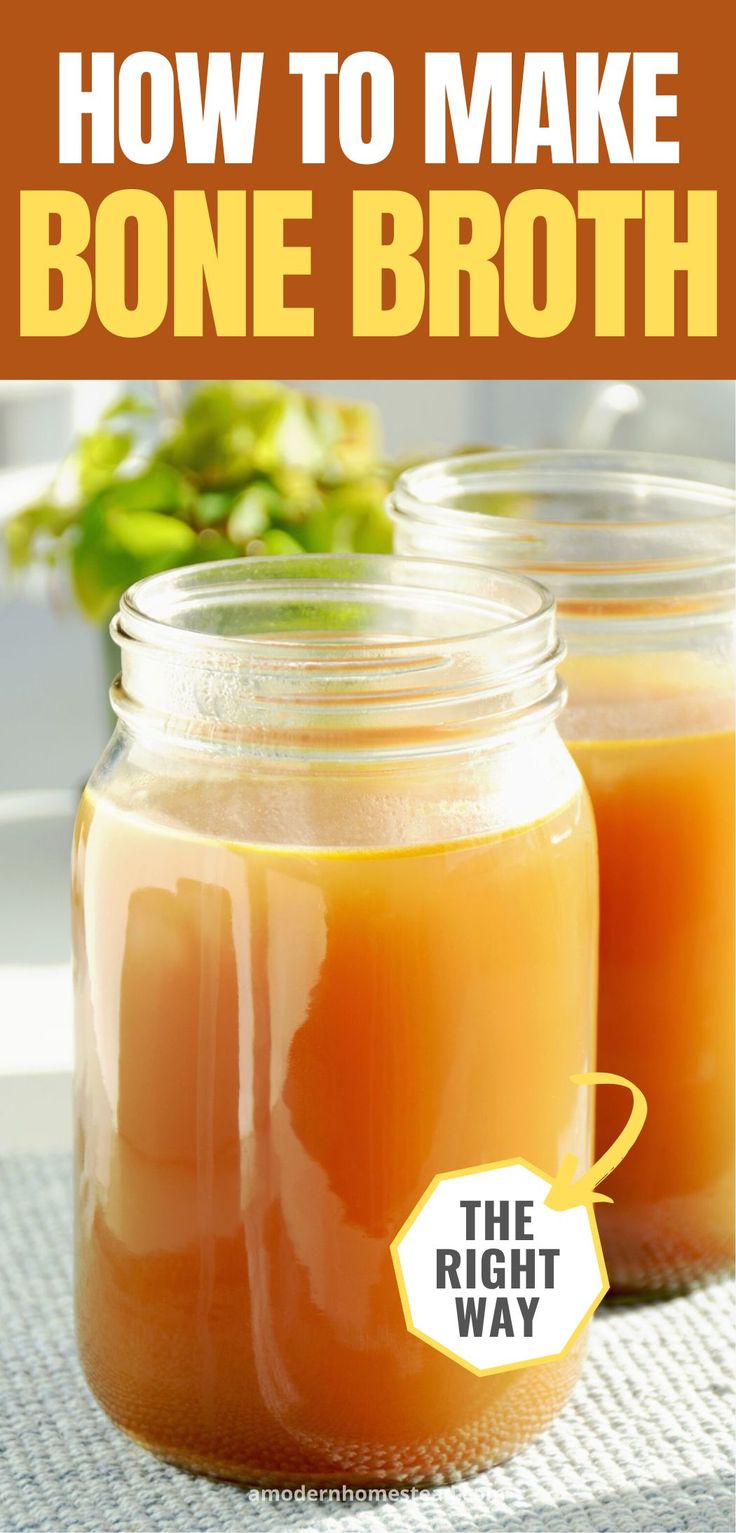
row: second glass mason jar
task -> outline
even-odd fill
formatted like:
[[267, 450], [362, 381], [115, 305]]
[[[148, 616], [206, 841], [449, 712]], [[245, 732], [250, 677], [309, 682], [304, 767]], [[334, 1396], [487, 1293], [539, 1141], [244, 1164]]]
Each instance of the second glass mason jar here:
[[[596, 814], [601, 871], [601, 932], [598, 1065], [635, 1080], [648, 1096], [649, 1116], [639, 1142], [605, 1186], [614, 1202], [597, 1210], [605, 1257], [613, 1290], [636, 1293], [678, 1290], [731, 1267], [733, 1251], [734, 838], [734, 491], [729, 466], [630, 454], [545, 451], [472, 455], [414, 469], [398, 482], [393, 505], [396, 551], [515, 568], [535, 575], [555, 593], [568, 658], [563, 672], [570, 690], [562, 729], [585, 778]], [[609, 1146], [621, 1126], [616, 1093], [599, 1092], [597, 1107], [598, 1153]]]
[[120, 723], [85, 793], [77, 824], [73, 880], [77, 1025], [77, 1327], [87, 1381], [114, 1421], [149, 1448], [193, 1468], [254, 1483], [434, 1483], [500, 1462], [543, 1427], [564, 1401], [580, 1369], [582, 1342], [565, 1358], [494, 1377], [478, 1378], [406, 1331], [389, 1244], [436, 1172], [520, 1156], [553, 1171], [567, 1151], [590, 1163], [590, 1094], [569, 1081], [593, 1065], [597, 929], [597, 864], [592, 816], [578, 771], [557, 731], [559, 650], [552, 599], [526, 578], [409, 560], [336, 556], [237, 561], [153, 577], [128, 592], [112, 630], [122, 650], [122, 674], [111, 693]]

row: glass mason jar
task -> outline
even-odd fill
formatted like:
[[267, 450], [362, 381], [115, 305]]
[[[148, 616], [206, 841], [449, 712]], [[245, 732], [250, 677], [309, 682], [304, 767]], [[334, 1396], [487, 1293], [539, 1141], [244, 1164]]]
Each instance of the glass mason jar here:
[[125, 595], [112, 631], [122, 650], [122, 674], [111, 691], [119, 723], [80, 805], [73, 871], [77, 1025], [77, 1318], [83, 1368], [99, 1401], [123, 1429], [169, 1460], [250, 1483], [436, 1483], [502, 1460], [548, 1422], [564, 1401], [580, 1368], [581, 1352], [521, 1371], [479, 1378], [406, 1331], [389, 1245], [436, 1172], [521, 1155], [552, 1170], [567, 1151], [590, 1163], [590, 1094], [570, 1084], [570, 1075], [593, 1067], [598, 878], [592, 813], [578, 772], [555, 727], [562, 697], [553, 601], [535, 583], [513, 575], [377, 557], [308, 556], [199, 566], [145, 580]]
[[[476, 455], [419, 468], [400, 479], [393, 502], [397, 551], [514, 568], [538, 576], [554, 593], [569, 658], [563, 670], [570, 692], [562, 729], [586, 781], [596, 814], [601, 872], [601, 933], [598, 1067], [628, 1076], [647, 1093], [650, 1115], [639, 1142], [605, 1186], [614, 1203], [597, 1211], [612, 1289], [633, 1293], [675, 1291], [731, 1267], [733, 1245], [734, 809], [734, 495], [728, 465], [613, 453], [546, 451]], [[615, 1093], [600, 1092], [597, 1107], [598, 1153], [610, 1144], [621, 1126]]]

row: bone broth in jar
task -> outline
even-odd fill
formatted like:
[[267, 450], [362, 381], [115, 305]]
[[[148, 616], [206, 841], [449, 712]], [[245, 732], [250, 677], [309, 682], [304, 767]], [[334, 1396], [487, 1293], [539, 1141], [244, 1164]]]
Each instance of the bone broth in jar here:
[[[734, 739], [733, 660], [734, 492], [728, 465], [616, 454], [552, 451], [474, 455], [417, 469], [400, 479], [393, 505], [397, 551], [520, 569], [542, 580], [555, 594], [568, 657], [563, 672], [570, 694], [562, 729], [590, 791], [596, 818], [602, 879], [598, 1067], [632, 1078], [648, 1097], [649, 1116], [639, 1142], [605, 1187], [614, 1202], [597, 1210], [608, 1271], [614, 1291], [638, 1293], [678, 1290], [731, 1267], [733, 1244], [734, 813]], [[621, 1100], [603, 1090], [596, 1103], [599, 1150], [607, 1148], [620, 1126]]]
[[590, 1165], [590, 1099], [569, 1078], [593, 1067], [597, 943], [597, 864], [592, 814], [579, 772], [557, 731], [559, 649], [552, 598], [525, 576], [393, 558], [308, 557], [227, 562], [154, 577], [129, 591], [113, 626], [123, 670], [111, 693], [119, 724], [84, 796], [78, 819], [73, 873], [77, 1026], [77, 1322], [83, 1368], [98, 1399], [118, 1425], [165, 1458], [222, 1476], [259, 1483], [436, 1483], [504, 1460], [555, 1416], [578, 1376], [583, 1339], [562, 1358], [490, 1377], [475, 1376], [407, 1330], [389, 1245], [436, 1172], [519, 1156], [553, 1170], [567, 1152]]

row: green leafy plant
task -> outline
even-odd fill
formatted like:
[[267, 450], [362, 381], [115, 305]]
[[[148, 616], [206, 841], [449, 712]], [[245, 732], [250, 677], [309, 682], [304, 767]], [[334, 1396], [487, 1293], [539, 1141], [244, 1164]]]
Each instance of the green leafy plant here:
[[4, 527], [10, 564], [17, 568], [38, 564], [68, 568], [75, 597], [86, 617], [102, 623], [110, 618], [123, 591], [138, 578], [180, 565], [257, 554], [345, 551], [384, 552], [391, 548], [391, 531], [384, 503], [394, 475], [380, 457], [378, 418], [372, 407], [308, 394], [273, 382], [219, 382], [200, 385], [184, 397], [172, 417], [163, 426], [153, 406], [137, 396], [123, 397], [79, 443], [44, 498], [18, 512]]

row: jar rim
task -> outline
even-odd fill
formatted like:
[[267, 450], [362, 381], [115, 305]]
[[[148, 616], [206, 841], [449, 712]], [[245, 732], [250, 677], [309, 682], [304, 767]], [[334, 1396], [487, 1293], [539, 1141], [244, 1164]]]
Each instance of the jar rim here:
[[[132, 639], [161, 648], [204, 652], [238, 660], [293, 662], [327, 667], [363, 647], [412, 659], [437, 646], [438, 635], [448, 647], [480, 644], [492, 636], [513, 641], [554, 620], [554, 598], [540, 582], [518, 571], [479, 569], [452, 560], [406, 559], [391, 555], [307, 554], [230, 559], [180, 567], [143, 578], [125, 591], [110, 629], [117, 643]], [[457, 619], [456, 632], [445, 627], [440, 634], [387, 634], [354, 628], [310, 629], [293, 632], [270, 629], [221, 632], [221, 614], [256, 607], [262, 612], [290, 599], [305, 605], [305, 621], [328, 609], [333, 598], [343, 610], [345, 587], [367, 600], [395, 594], [416, 612], [429, 611], [430, 601], [443, 609], [446, 620]]]
[[655, 624], [718, 624], [732, 611], [736, 562], [736, 500], [733, 469], [724, 462], [621, 452], [575, 449], [541, 449], [530, 451], [472, 453], [409, 470], [398, 480], [389, 504], [400, 551], [486, 563], [531, 573], [553, 590], [566, 623], [616, 617], [619, 634], [622, 623], [643, 624], [651, 635]]
[[[691, 521], [731, 524], [736, 510], [735, 468], [723, 460], [622, 451], [567, 448], [544, 448], [469, 452], [414, 466], [400, 474], [389, 501], [395, 519], [406, 517], [437, 524], [457, 532], [492, 538], [512, 526], [522, 535], [543, 528], [574, 531], [600, 529], [610, 533], [617, 526], [635, 535], [646, 527]], [[572, 496], [614, 492], [617, 498], [616, 517], [572, 514], [556, 517], [514, 517], [446, 504], [447, 496], [465, 482], [472, 482], [475, 491], [496, 495], [557, 493]]]
[[563, 694], [555, 671], [562, 657], [553, 595], [527, 574], [451, 562], [379, 555], [304, 554], [221, 561], [176, 569], [141, 580], [124, 594], [110, 629], [123, 654], [122, 678], [112, 692], [118, 714], [156, 715], [169, 728], [193, 730], [196, 720], [223, 736], [256, 732], [263, 737], [326, 739], [347, 731], [378, 740], [390, 734], [393, 749], [420, 747], [419, 735], [425, 725], [449, 736], [507, 728], [518, 715], [541, 717], [559, 708]]

